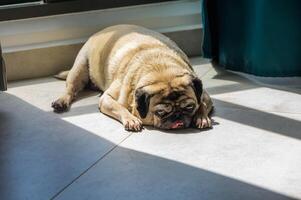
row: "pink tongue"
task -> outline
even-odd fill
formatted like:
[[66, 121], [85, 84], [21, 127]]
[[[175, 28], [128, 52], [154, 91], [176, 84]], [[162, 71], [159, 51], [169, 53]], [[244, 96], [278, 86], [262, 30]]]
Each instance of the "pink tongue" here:
[[171, 129], [176, 129], [184, 126], [184, 123], [181, 121], [176, 121], [171, 125]]

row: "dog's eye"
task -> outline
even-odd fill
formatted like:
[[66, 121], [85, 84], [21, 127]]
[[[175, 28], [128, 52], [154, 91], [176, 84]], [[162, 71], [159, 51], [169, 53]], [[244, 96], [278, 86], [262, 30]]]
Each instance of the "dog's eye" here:
[[185, 110], [190, 111], [192, 111], [195, 107], [195, 105], [194, 104], [190, 104], [186, 106], [185, 109]]
[[163, 110], [158, 110], [154, 113], [158, 116], [161, 117], [165, 115], [167, 113]]

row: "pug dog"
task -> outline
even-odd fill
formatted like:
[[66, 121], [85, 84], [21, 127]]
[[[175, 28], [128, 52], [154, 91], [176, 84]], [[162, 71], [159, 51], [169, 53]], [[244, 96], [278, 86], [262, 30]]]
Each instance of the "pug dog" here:
[[66, 79], [66, 89], [63, 95], [51, 104], [55, 112], [60, 112], [67, 111], [79, 92], [88, 84], [92, 85], [103, 92], [99, 101], [99, 111], [121, 122], [126, 130], [133, 131], [141, 131], [144, 125], [153, 126], [160, 129], [178, 129], [190, 127], [195, 127], [200, 129], [209, 128], [212, 126], [211, 120], [209, 114], [213, 108], [213, 104], [207, 92], [203, 89], [202, 82], [197, 76], [193, 70], [188, 58], [182, 50], [172, 41], [167, 37], [161, 34], [143, 27], [132, 25], [116, 25], [105, 29], [91, 36], [78, 53], [73, 66], [71, 70], [59, 73], [56, 77], [62, 79]]

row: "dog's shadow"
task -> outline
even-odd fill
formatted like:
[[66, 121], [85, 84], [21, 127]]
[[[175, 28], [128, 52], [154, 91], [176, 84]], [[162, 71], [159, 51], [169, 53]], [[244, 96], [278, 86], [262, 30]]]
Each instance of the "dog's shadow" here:
[[212, 123], [213, 127], [209, 128], [201, 129], [190, 127], [191, 128], [179, 129], [170, 130], [158, 129], [157, 128], [150, 126], [144, 126], [144, 130], [145, 129], [149, 131], [156, 131], [160, 130], [158, 131], [169, 134], [197, 134], [207, 132], [213, 129], [215, 127], [213, 126], [219, 125], [219, 123], [213, 120]]
[[[210, 130], [211, 129], [204, 129], [202, 130], [194, 128], [189, 128], [185, 129], [181, 129], [173, 130], [168, 130], [160, 129], [160, 131], [161, 132], [168, 134], [195, 134]], [[149, 131], [158, 131], [159, 129], [158, 129], [154, 127], [148, 126], [144, 126], [144, 130], [145, 129]]]

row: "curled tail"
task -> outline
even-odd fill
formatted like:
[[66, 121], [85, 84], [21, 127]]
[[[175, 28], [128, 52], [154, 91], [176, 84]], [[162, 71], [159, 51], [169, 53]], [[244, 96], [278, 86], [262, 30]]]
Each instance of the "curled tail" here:
[[68, 71], [62, 71], [55, 75], [53, 76], [56, 78], [62, 80], [66, 80], [70, 70], [66, 70]]

